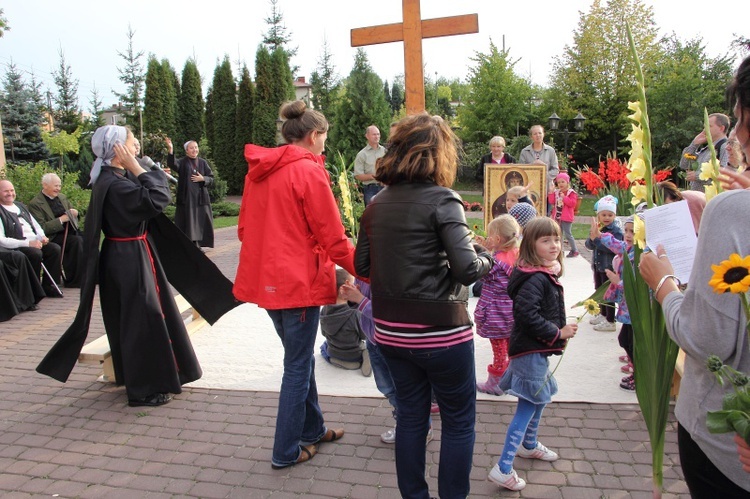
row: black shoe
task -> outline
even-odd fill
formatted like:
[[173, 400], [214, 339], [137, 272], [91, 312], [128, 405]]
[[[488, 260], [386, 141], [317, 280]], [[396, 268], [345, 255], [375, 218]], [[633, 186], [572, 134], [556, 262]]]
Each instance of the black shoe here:
[[47, 298], [62, 298], [63, 294], [61, 290], [56, 289], [52, 287], [48, 287], [44, 286], [43, 289]]
[[33, 304], [29, 306], [25, 311], [35, 311], [39, 310], [39, 306], [37, 304]]
[[149, 406], [153, 407], [162, 405], [166, 404], [172, 400], [172, 396], [168, 394], [164, 393], [156, 393], [141, 399], [129, 399], [128, 404], [130, 407]]

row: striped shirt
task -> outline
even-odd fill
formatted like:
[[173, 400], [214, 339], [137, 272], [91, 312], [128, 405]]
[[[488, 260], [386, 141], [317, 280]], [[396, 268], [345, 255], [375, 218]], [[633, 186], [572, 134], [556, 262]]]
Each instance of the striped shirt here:
[[411, 349], [425, 349], [449, 347], [473, 340], [473, 333], [471, 325], [466, 325], [446, 327], [406, 323], [398, 323], [375, 319], [375, 339], [378, 344]]

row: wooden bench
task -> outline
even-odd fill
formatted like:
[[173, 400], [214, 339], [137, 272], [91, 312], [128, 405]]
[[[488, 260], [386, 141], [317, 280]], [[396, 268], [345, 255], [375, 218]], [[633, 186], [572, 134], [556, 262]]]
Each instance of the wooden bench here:
[[[102, 369], [102, 374], [99, 380], [106, 382], [115, 382], [115, 376], [108, 337], [105, 334], [84, 346], [79, 355], [78, 362], [84, 364], [99, 365]], [[193, 307], [180, 295], [176, 295], [174, 298], [178, 308], [183, 317], [188, 334], [190, 335], [204, 327], [207, 323]]]
[[684, 372], [685, 352], [681, 349], [680, 349], [676, 360], [674, 373], [673, 375], [672, 386], [670, 395], [676, 400], [679, 394], [680, 386], [682, 377]]

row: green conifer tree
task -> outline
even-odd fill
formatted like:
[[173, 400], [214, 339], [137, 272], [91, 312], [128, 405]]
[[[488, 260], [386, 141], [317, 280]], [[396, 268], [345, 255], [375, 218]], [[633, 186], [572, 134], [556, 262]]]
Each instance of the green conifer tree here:
[[53, 78], [57, 89], [57, 93], [54, 98], [55, 102], [55, 127], [68, 133], [73, 133], [81, 124], [80, 111], [78, 107], [78, 80], [73, 77], [71, 67], [66, 61], [64, 53], [62, 49], [58, 51], [60, 58], [60, 62], [57, 70], [53, 72]]
[[213, 137], [209, 144], [212, 151], [215, 166], [222, 173], [222, 177], [226, 177], [225, 172], [231, 170], [236, 161], [235, 146], [235, 126], [237, 103], [236, 86], [228, 56], [225, 56], [222, 62], [216, 66], [212, 85], [212, 115]]
[[186, 61], [182, 74], [181, 91], [178, 106], [178, 130], [177, 137], [180, 144], [190, 140], [200, 141], [204, 134], [204, 104], [201, 85], [201, 77], [194, 59], [190, 59]]
[[391, 110], [383, 91], [383, 82], [372, 69], [367, 58], [365, 51], [359, 48], [355, 56], [354, 65], [345, 85], [345, 94], [341, 97], [334, 120], [334, 125], [331, 131], [331, 139], [330, 150], [337, 150], [343, 154], [347, 162], [352, 162], [358, 152], [366, 144], [364, 134], [367, 127], [374, 124], [379, 127], [381, 131], [387, 131], [391, 120]]
[[224, 177], [227, 182], [229, 192], [233, 194], [241, 194], [244, 186], [244, 177], [247, 170], [247, 163], [244, 156], [244, 145], [252, 142], [253, 136], [253, 119], [255, 92], [253, 84], [251, 80], [249, 71], [246, 66], [242, 67], [238, 93], [238, 99], [235, 129], [235, 145], [236, 155], [235, 168], [230, 172], [225, 172]]
[[4, 146], [7, 161], [30, 161], [35, 162], [48, 158], [49, 152], [43, 141], [39, 124], [43, 122], [43, 117], [35, 102], [32, 94], [12, 61], [8, 66], [3, 82], [3, 90], [0, 94], [0, 118], [6, 140]]
[[126, 85], [126, 89], [124, 93], [113, 92], [124, 106], [123, 110], [127, 124], [132, 128], [136, 136], [140, 136], [140, 116], [143, 106], [143, 91], [145, 80], [144, 70], [141, 62], [144, 52], [140, 51], [136, 52], [133, 47], [133, 41], [135, 34], [129, 24], [127, 33], [128, 41], [128, 48], [124, 53], [119, 51], [117, 53], [124, 61], [124, 68], [117, 68], [119, 73], [119, 79]]
[[255, 103], [253, 110], [253, 144], [271, 147], [276, 146], [276, 121], [279, 117], [279, 107], [274, 100], [274, 79], [272, 70], [271, 55], [265, 46], [259, 45], [256, 53]]

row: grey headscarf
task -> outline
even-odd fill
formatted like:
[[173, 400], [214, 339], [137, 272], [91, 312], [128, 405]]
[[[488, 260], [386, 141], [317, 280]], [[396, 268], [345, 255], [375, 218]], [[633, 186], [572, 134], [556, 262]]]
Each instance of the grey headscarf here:
[[98, 128], [95, 132], [91, 140], [92, 149], [94, 154], [96, 155], [96, 159], [91, 169], [89, 186], [94, 184], [100, 174], [102, 165], [111, 165], [111, 160], [115, 157], [114, 146], [116, 143], [125, 144], [127, 139], [128, 131], [125, 127], [114, 125], [109, 125]]

